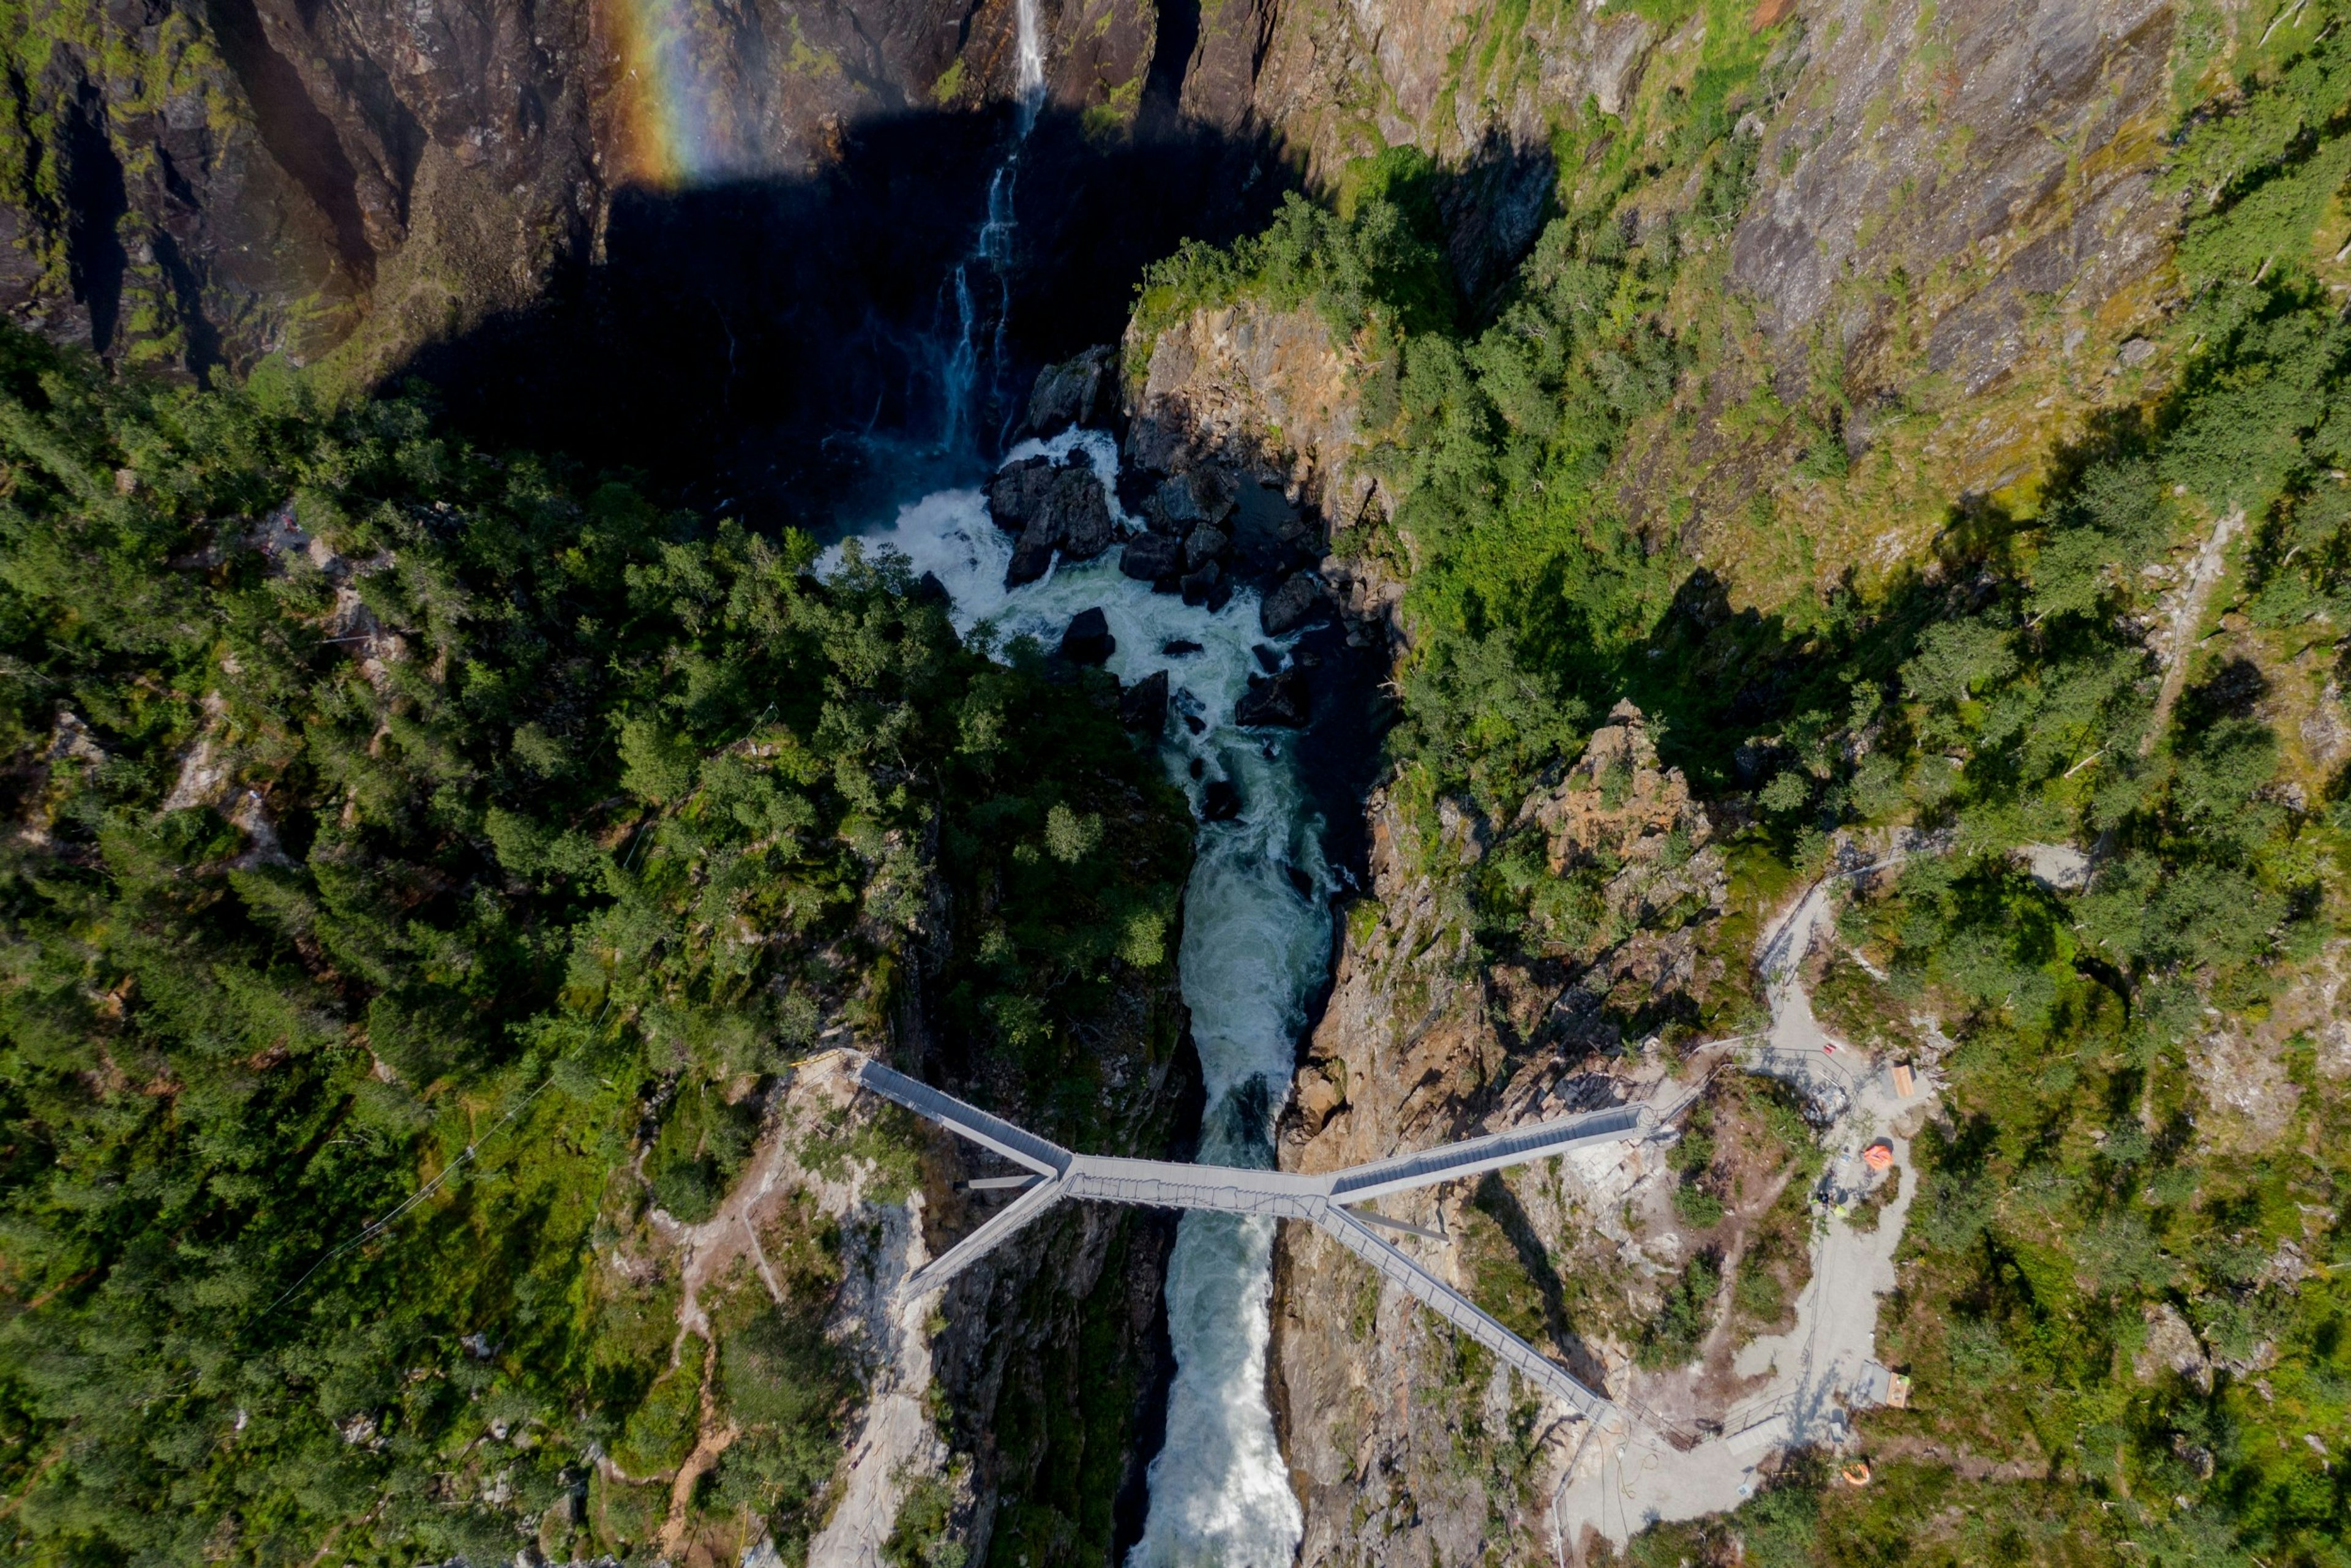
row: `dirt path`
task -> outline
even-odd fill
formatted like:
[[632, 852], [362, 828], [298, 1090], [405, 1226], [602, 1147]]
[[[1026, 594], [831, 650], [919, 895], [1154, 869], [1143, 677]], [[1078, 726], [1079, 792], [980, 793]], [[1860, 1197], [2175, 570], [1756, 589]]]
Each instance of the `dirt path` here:
[[717, 1375], [717, 1345], [714, 1340], [705, 1345], [700, 1403], [700, 1427], [695, 1447], [680, 1465], [673, 1479], [668, 1514], [661, 1535], [661, 1556], [674, 1562], [683, 1553], [691, 1520], [691, 1501], [695, 1490], [704, 1476], [739, 1434], [734, 1425], [719, 1420], [714, 1386]]
[[702, 1301], [740, 1260], [751, 1266], [772, 1301], [781, 1305], [785, 1294], [762, 1246], [758, 1231], [796, 1192], [843, 1225], [847, 1273], [831, 1311], [828, 1330], [869, 1358], [870, 1398], [848, 1437], [844, 1467], [836, 1479], [839, 1500], [807, 1551], [808, 1568], [878, 1568], [909, 1478], [945, 1473], [948, 1454], [926, 1403], [934, 1380], [925, 1303], [898, 1301], [899, 1281], [925, 1260], [920, 1191], [903, 1200], [875, 1201], [858, 1175], [829, 1180], [799, 1166], [793, 1155], [812, 1126], [859, 1103], [854, 1086], [829, 1065], [797, 1073], [736, 1186], [708, 1219], [691, 1227], [657, 1213], [653, 1224], [679, 1251], [682, 1283], [674, 1361], [692, 1334], [707, 1341], [699, 1440], [674, 1476], [660, 1552], [674, 1563], [687, 1548], [694, 1490], [739, 1434], [717, 1409], [717, 1341]]

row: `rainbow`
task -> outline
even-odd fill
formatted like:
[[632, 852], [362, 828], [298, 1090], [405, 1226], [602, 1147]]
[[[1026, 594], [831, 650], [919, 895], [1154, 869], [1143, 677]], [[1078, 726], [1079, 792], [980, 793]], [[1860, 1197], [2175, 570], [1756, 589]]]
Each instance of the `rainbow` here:
[[621, 177], [631, 182], [672, 189], [741, 171], [745, 162], [732, 117], [726, 114], [726, 74], [722, 64], [733, 52], [725, 24], [708, 0], [600, 0], [598, 9], [615, 72], [616, 144], [621, 155]]

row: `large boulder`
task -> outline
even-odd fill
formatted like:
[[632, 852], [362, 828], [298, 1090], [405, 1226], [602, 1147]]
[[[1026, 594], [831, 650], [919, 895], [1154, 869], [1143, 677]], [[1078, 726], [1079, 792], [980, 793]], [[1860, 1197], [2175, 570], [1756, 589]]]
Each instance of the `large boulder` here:
[[1130, 578], [1156, 583], [1178, 578], [1183, 570], [1183, 548], [1177, 540], [1161, 534], [1144, 533], [1127, 540], [1122, 554], [1121, 571]]
[[1001, 529], [1018, 536], [1025, 532], [1031, 519], [1045, 508], [1055, 486], [1055, 469], [1050, 458], [1036, 456], [1001, 467], [989, 480], [986, 494], [991, 517]]
[[1104, 423], [1115, 404], [1117, 350], [1113, 345], [1099, 345], [1061, 362], [1048, 366], [1039, 373], [1017, 437], [1050, 436], [1073, 425], [1092, 425]]
[[1074, 466], [1062, 470], [1057, 476], [1052, 503], [1058, 520], [1059, 547], [1067, 559], [1086, 561], [1101, 555], [1116, 540], [1116, 530], [1101, 482], [1089, 467]]
[[1178, 588], [1186, 605], [1204, 606], [1213, 612], [1221, 610], [1229, 600], [1233, 591], [1231, 582], [1225, 576], [1217, 563], [1211, 560], [1183, 575]]
[[1059, 651], [1062, 658], [1078, 664], [1101, 666], [1115, 652], [1116, 643], [1108, 627], [1105, 612], [1100, 607], [1090, 607], [1074, 615], [1065, 631]]
[[1260, 625], [1267, 636], [1283, 635], [1314, 620], [1330, 607], [1322, 580], [1311, 571], [1301, 571], [1291, 575], [1260, 602]]
[[1183, 549], [1184, 563], [1186, 570], [1195, 570], [1221, 557], [1230, 543], [1229, 537], [1211, 525], [1202, 524], [1193, 529], [1185, 540]]
[[1235, 722], [1245, 727], [1305, 727], [1311, 716], [1311, 690], [1304, 671], [1293, 667], [1270, 677], [1250, 676], [1249, 688], [1236, 706]]
[[1243, 803], [1238, 788], [1227, 779], [1207, 780], [1204, 788], [1200, 819], [1211, 822], [1235, 820], [1240, 815]]
[[1041, 579], [1057, 550], [1071, 560], [1090, 559], [1104, 552], [1115, 539], [1116, 532], [1101, 482], [1087, 462], [1075, 462], [1058, 468], [1040, 456], [1006, 466], [991, 479], [987, 493], [990, 513], [998, 526], [1019, 536], [1006, 578], [1008, 588]]
[[1224, 476], [1211, 469], [1196, 469], [1177, 473], [1162, 484], [1154, 498], [1154, 509], [1173, 533], [1185, 536], [1202, 524], [1214, 525], [1220, 523], [1235, 509], [1231, 484]]
[[1121, 723], [1127, 730], [1155, 737], [1165, 727], [1171, 685], [1169, 673], [1161, 669], [1128, 687], [1121, 694], [1119, 712]]
[[1021, 536], [1008, 564], [1004, 584], [1008, 590], [1041, 580], [1050, 568], [1055, 540], [1050, 532], [1033, 527]]

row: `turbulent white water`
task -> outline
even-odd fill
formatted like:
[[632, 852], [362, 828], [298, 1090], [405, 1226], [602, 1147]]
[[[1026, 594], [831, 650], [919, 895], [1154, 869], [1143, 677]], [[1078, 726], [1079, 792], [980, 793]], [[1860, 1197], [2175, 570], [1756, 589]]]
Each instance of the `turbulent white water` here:
[[[1028, 633], [1052, 648], [1077, 611], [1100, 606], [1118, 643], [1108, 667], [1128, 684], [1166, 669], [1177, 713], [1201, 721], [1200, 734], [1172, 715], [1161, 748], [1169, 777], [1198, 800], [1207, 779], [1230, 779], [1244, 806], [1238, 820], [1201, 826], [1178, 966], [1208, 1095], [1199, 1159], [1235, 1166], [1270, 1166], [1271, 1121], [1285, 1102], [1306, 1000], [1329, 964], [1331, 881], [1288, 734], [1238, 729], [1231, 718], [1262, 643], [1256, 594], [1244, 591], [1214, 613], [1121, 575], [1113, 551], [1084, 565], [1058, 564], [1040, 582], [1008, 591], [1002, 583], [1013, 540], [992, 523], [977, 489], [935, 492], [902, 508], [893, 525], [863, 536], [868, 548], [892, 547], [948, 587], [961, 630], [990, 620], [1003, 639]], [[1163, 1449], [1151, 1466], [1148, 1522], [1127, 1568], [1288, 1568], [1303, 1531], [1265, 1399], [1273, 1222], [1187, 1212], [1168, 1267], [1167, 1306], [1176, 1364]], [[1102, 433], [1076, 432], [1016, 447], [1007, 460], [1086, 448], [1117, 516], [1115, 444]], [[1196, 654], [1165, 653], [1179, 639], [1202, 645]]]

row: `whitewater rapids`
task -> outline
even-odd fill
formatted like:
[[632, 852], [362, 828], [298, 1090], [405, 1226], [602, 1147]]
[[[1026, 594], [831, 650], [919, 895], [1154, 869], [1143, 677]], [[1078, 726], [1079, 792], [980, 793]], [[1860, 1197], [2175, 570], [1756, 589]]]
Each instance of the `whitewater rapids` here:
[[[1264, 644], [1287, 656], [1290, 639], [1267, 639], [1259, 627], [1259, 595], [1244, 589], [1214, 613], [1122, 575], [1115, 549], [1090, 563], [1058, 562], [1041, 581], [1008, 591], [1002, 584], [1014, 541], [990, 519], [978, 488], [936, 491], [902, 507], [893, 523], [859, 536], [867, 549], [893, 549], [946, 586], [959, 632], [990, 622], [1003, 643], [1024, 633], [1052, 648], [1078, 611], [1099, 606], [1117, 643], [1107, 667], [1128, 685], [1166, 670], [1173, 701], [1159, 750], [1170, 779], [1199, 805], [1206, 782], [1225, 778], [1238, 788], [1244, 807], [1238, 820], [1200, 825], [1177, 963], [1207, 1092], [1198, 1159], [1229, 1166], [1270, 1166], [1272, 1123], [1286, 1101], [1307, 1002], [1330, 964], [1332, 878], [1322, 850], [1322, 822], [1311, 809], [1287, 732], [1240, 730], [1231, 716]], [[1289, 1568], [1303, 1531], [1265, 1396], [1273, 1220], [1186, 1212], [1169, 1263], [1165, 1301], [1176, 1364], [1163, 1447], [1150, 1467], [1147, 1523], [1126, 1568]], [[1014, 447], [1006, 462], [1084, 448], [1118, 517], [1116, 444], [1102, 432], [1077, 431]], [[1181, 641], [1201, 645], [1196, 653], [1165, 652]]]

